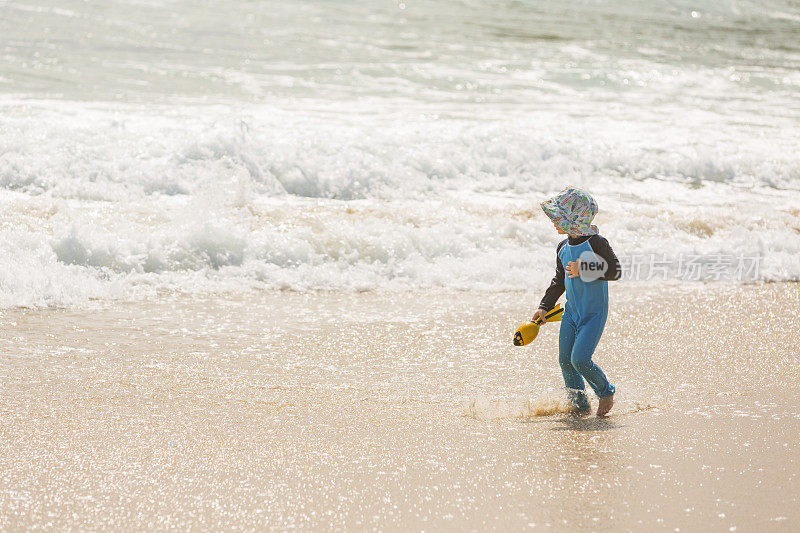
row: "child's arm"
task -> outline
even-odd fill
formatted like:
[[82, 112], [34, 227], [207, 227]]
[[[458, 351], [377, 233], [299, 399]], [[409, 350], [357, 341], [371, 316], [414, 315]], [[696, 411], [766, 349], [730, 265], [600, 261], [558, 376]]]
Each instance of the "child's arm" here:
[[590, 244], [594, 253], [602, 258], [608, 266], [605, 275], [599, 278], [600, 280], [611, 281], [619, 280], [622, 273], [620, 263], [609, 243], [605, 238], [599, 235], [594, 235], [590, 240]]
[[565, 289], [564, 281], [565, 275], [565, 271], [560, 259], [558, 257], [558, 252], [566, 242], [566, 240], [561, 242], [557, 248], [556, 261], [556, 272], [540, 303], [539, 308], [545, 311], [552, 309], [555, 305], [559, 297], [564, 293]]

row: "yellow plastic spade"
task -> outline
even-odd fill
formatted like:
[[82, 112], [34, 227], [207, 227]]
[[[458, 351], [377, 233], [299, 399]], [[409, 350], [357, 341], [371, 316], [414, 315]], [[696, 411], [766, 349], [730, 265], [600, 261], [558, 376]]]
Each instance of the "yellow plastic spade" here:
[[[541, 319], [537, 319], [536, 321], [527, 323], [519, 327], [515, 333], [513, 339], [513, 344], [516, 346], [523, 346], [532, 342], [538, 335]], [[561, 321], [563, 314], [563, 308], [561, 308], [560, 304], [556, 304], [556, 306], [544, 315], [548, 322]]]

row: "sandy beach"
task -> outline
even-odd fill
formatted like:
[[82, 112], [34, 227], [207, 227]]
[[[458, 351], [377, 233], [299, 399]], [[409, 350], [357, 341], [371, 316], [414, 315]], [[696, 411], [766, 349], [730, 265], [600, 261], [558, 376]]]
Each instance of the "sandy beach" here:
[[[800, 168], [800, 3], [796, 0], [754, 2], [498, 1], [197, 1], [6, 0], [0, 8], [0, 531], [339, 531], [800, 532]], [[594, 357], [617, 390], [609, 418], [570, 414], [557, 357], [559, 324], [545, 325], [532, 346], [514, 347], [511, 338], [578, 253], [591, 274], [608, 274], [611, 313]], [[589, 317], [605, 313], [605, 286], [571, 286], [567, 277], [565, 295]], [[588, 325], [572, 353], [587, 378], [599, 376], [585, 363], [595, 331]], [[592, 238], [559, 249], [560, 232]], [[582, 258], [585, 251], [604, 259], [603, 269]]]
[[618, 389], [617, 403], [609, 419], [577, 418], [564, 412], [562, 382], [556, 360], [557, 324], [546, 325], [532, 347], [516, 348], [510, 334], [535, 306], [533, 294], [457, 292], [263, 293], [247, 296], [165, 296], [131, 303], [98, 302], [78, 309], [4, 309], [0, 334], [0, 528], [159, 530], [169, 529], [435, 530], [540, 529], [591, 531], [792, 531], [800, 527], [800, 386], [797, 381], [800, 338], [794, 311], [800, 307], [800, 285], [790, 283], [659, 287], [633, 283], [612, 287], [611, 314], [596, 357]]

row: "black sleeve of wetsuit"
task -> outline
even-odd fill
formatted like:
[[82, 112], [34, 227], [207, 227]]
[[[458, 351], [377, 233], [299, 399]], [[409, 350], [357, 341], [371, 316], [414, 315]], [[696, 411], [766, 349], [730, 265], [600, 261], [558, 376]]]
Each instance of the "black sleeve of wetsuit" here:
[[602, 280], [611, 281], [619, 280], [622, 273], [620, 263], [609, 243], [605, 238], [599, 235], [595, 235], [590, 239], [590, 244], [594, 253], [601, 257], [609, 267], [605, 275], [598, 279]]
[[550, 285], [546, 290], [545, 294], [540, 303], [539, 308], [548, 311], [554, 307], [559, 297], [564, 293], [565, 289], [564, 281], [565, 275], [564, 268], [558, 256], [558, 252], [566, 241], [562, 241], [557, 247], [556, 268], [556, 273], [552, 280]]

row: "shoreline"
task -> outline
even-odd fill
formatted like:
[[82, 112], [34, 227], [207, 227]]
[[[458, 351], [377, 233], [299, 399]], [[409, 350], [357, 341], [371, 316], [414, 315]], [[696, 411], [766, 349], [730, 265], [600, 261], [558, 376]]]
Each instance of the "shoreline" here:
[[[416, 288], [401, 287], [347, 288], [324, 289], [314, 288], [295, 289], [251, 286], [246, 288], [238, 287], [225, 288], [213, 287], [190, 291], [179, 288], [159, 288], [151, 292], [143, 292], [117, 297], [90, 297], [78, 302], [56, 305], [13, 305], [0, 308], [0, 315], [26, 311], [86, 311], [107, 309], [122, 306], [145, 304], [159, 305], [168, 302], [181, 301], [189, 303], [196, 301], [212, 301], [218, 299], [237, 301], [252, 299], [259, 301], [266, 298], [290, 295], [330, 298], [365, 295], [379, 297], [429, 296], [460, 295], [488, 296], [492, 298], [507, 296], [509, 300], [519, 300], [522, 292], [534, 307], [547, 285], [543, 282], [540, 286], [530, 287], [521, 292], [513, 289], [432, 287]], [[800, 284], [800, 279], [740, 281], [705, 281], [671, 279], [659, 281], [655, 284], [648, 280], [613, 282], [616, 286], [611, 292], [645, 292], [648, 296], [669, 291], [692, 293], [720, 290], [729, 291], [737, 288], [750, 289], [775, 285], [788, 285]], [[563, 294], [559, 301], [564, 299]]]

